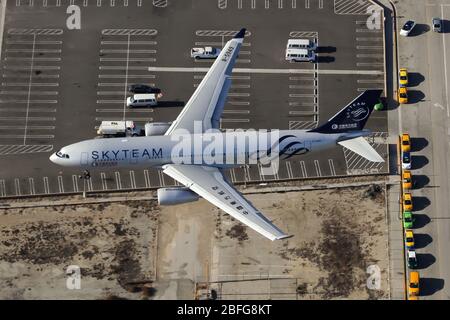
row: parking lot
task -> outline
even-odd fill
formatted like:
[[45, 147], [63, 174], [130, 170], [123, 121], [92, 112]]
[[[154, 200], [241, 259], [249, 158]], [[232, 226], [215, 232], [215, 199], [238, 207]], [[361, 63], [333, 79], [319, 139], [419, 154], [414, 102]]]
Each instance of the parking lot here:
[[[135, 120], [140, 126], [149, 121], [173, 121], [198, 85], [212, 61], [195, 61], [188, 55], [191, 47], [209, 45], [220, 48], [240, 27], [246, 27], [248, 31], [233, 73], [232, 85], [221, 123], [223, 129], [247, 128], [264, 129], [309, 129], [327, 120], [363, 90], [384, 87], [383, 48], [383, 30], [369, 30], [366, 25], [369, 1], [343, 0], [328, 1], [312, 0], [221, 0], [215, 1], [195, 0], [178, 2], [126, 0], [9, 0], [7, 4], [1, 59], [0, 124], [0, 197], [20, 195], [77, 192], [84, 190], [108, 190], [146, 188], [173, 185], [174, 181], [157, 170], [149, 169], [91, 171], [91, 180], [79, 179], [80, 171], [57, 167], [48, 160], [49, 155], [65, 145], [96, 136], [95, 129], [102, 120]], [[228, 171], [232, 182], [266, 181], [361, 174], [387, 173], [387, 166], [367, 162], [348, 150], [337, 147], [330, 152], [313, 154], [281, 163], [278, 175], [263, 176], [258, 166], [238, 168]], [[127, 110], [125, 103], [127, 84], [144, 83], [162, 88], [163, 95], [157, 108]], [[285, 62], [284, 49], [288, 38], [309, 38], [318, 43], [319, 61], [315, 64]], [[382, 111], [373, 113], [368, 125], [375, 133], [370, 140], [380, 154], [387, 159], [386, 130], [386, 114]], [[74, 3], [81, 9], [81, 30], [68, 30], [66, 8]]]

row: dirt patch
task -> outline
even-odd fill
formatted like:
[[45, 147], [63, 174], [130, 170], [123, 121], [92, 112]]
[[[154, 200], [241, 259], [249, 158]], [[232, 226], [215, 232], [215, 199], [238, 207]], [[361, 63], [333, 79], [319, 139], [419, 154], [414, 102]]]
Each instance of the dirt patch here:
[[[62, 298], [72, 298], [74, 293], [65, 288], [66, 275], [65, 270], [70, 265], [80, 266], [82, 287], [90, 288], [80, 292], [81, 296], [88, 298], [106, 298], [110, 296], [118, 296], [126, 298], [140, 298], [142, 294], [142, 285], [154, 280], [154, 258], [159, 210], [155, 209], [155, 204], [149, 201], [141, 201], [132, 203], [111, 203], [0, 210], [0, 268], [8, 270], [8, 274], [0, 279], [0, 298], [10, 298], [12, 294], [19, 298]], [[140, 296], [133, 296], [133, 295], [139, 292]], [[29, 284], [35, 282], [34, 286]]]

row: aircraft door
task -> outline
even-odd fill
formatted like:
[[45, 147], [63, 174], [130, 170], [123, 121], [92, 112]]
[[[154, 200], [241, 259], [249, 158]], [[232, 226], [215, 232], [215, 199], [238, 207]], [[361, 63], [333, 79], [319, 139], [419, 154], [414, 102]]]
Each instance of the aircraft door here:
[[83, 166], [87, 166], [88, 164], [88, 153], [86, 152], [82, 152], [81, 155], [80, 164]]

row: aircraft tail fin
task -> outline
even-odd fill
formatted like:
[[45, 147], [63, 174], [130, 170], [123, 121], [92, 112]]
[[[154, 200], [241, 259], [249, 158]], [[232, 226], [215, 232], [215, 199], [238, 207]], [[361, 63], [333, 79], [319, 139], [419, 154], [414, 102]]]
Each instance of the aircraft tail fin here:
[[337, 142], [342, 146], [354, 152], [372, 162], [384, 162], [384, 160], [372, 146], [368, 143], [364, 137], [361, 136], [356, 138]]
[[326, 134], [342, 133], [352, 131], [361, 131], [364, 127], [374, 107], [379, 101], [382, 90], [366, 90], [336, 114], [323, 125], [308, 131], [311, 132], [316, 132]]

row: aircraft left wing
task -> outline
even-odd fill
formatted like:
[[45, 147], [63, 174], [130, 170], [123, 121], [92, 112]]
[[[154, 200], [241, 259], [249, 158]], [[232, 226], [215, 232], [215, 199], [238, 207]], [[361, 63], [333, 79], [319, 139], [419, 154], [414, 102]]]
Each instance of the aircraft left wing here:
[[169, 135], [176, 129], [184, 129], [189, 131], [189, 133], [194, 133], [194, 122], [198, 122], [202, 123], [202, 132], [214, 128], [219, 128], [220, 119], [231, 82], [230, 77], [244, 37], [246, 29], [241, 29], [233, 38], [227, 42], [217, 58], [179, 115], [164, 135]]
[[176, 165], [171, 164], [163, 166], [163, 172], [186, 186], [199, 195], [235, 218], [271, 240], [277, 240], [289, 237], [275, 226], [265, 217], [247, 200], [225, 180], [218, 168], [195, 165]]

